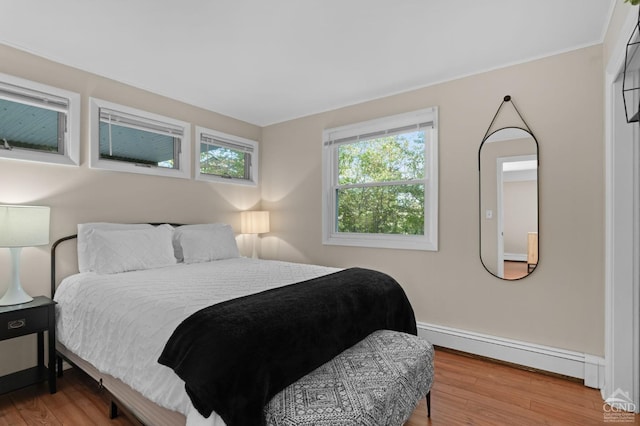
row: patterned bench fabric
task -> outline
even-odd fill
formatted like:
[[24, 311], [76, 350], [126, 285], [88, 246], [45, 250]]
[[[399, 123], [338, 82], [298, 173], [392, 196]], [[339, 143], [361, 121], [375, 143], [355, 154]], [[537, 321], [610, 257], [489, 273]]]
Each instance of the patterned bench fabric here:
[[371, 334], [360, 342], [275, 395], [265, 408], [267, 424], [274, 426], [393, 426], [402, 425], [411, 415], [417, 404], [430, 390], [433, 379], [433, 348], [430, 343], [416, 336], [388, 330], [380, 330]]

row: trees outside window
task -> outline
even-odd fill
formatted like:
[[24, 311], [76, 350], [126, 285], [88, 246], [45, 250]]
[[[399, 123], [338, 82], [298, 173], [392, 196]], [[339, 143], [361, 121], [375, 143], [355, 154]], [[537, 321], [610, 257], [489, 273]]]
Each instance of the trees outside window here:
[[199, 166], [196, 170], [196, 179], [244, 185], [258, 185], [258, 142], [214, 130], [200, 127], [196, 127], [196, 136], [199, 143]]
[[424, 235], [424, 169], [425, 159], [424, 130], [343, 145], [338, 148], [339, 164], [337, 196], [338, 231], [358, 233]]
[[324, 180], [324, 243], [329, 244], [437, 250], [437, 158], [436, 109], [428, 109], [325, 131]]

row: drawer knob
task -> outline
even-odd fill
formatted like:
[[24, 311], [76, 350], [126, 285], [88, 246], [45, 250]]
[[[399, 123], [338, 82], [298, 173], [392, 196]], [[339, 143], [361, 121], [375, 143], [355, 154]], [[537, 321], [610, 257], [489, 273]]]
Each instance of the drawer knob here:
[[11, 330], [22, 328], [26, 326], [26, 319], [19, 319], [17, 320], [13, 320], [8, 322], [8, 329]]

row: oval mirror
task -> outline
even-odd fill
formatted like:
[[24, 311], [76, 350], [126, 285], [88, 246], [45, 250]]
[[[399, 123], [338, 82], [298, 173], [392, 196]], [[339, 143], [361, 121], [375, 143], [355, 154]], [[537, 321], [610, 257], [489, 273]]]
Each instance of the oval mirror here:
[[516, 127], [505, 127], [497, 130], [485, 137], [479, 151], [480, 191], [480, 258], [487, 271], [499, 278], [507, 280], [516, 280], [528, 276], [538, 265], [538, 212], [538, 142], [529, 131]]

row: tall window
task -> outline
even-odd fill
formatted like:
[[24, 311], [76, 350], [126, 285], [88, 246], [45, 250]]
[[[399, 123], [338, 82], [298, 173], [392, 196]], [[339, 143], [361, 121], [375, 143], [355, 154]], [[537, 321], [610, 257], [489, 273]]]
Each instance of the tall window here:
[[148, 174], [187, 178], [190, 178], [190, 124], [181, 121], [97, 99], [91, 97], [91, 130], [92, 138], [91, 167]]
[[199, 167], [196, 173], [196, 179], [250, 185], [256, 185], [258, 181], [258, 145], [255, 141], [196, 126], [196, 136], [199, 143]]
[[323, 135], [324, 143], [323, 168], [324, 179], [323, 214], [324, 244], [429, 250], [437, 250], [437, 108], [430, 108], [413, 112], [326, 130]]
[[79, 165], [80, 94], [75, 93], [11, 76], [0, 74], [0, 157], [62, 164]]

